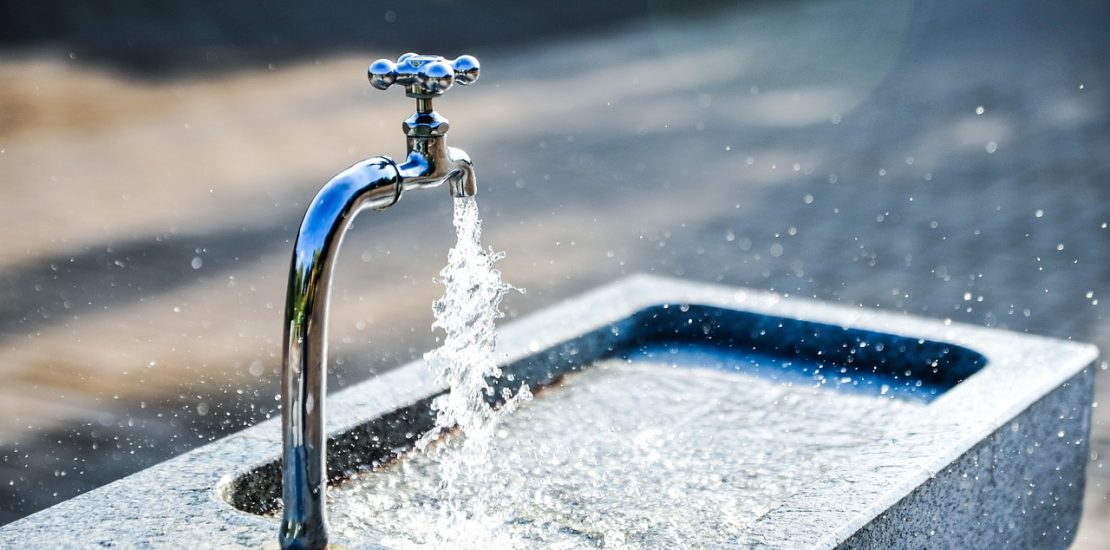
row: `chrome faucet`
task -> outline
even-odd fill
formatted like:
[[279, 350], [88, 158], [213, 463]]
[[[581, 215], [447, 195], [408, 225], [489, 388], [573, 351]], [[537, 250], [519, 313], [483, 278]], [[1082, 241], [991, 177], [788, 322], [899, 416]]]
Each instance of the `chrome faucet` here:
[[281, 549], [319, 549], [327, 546], [325, 395], [327, 351], [327, 314], [331, 274], [342, 238], [354, 216], [365, 208], [380, 210], [396, 204], [405, 190], [439, 186], [447, 181], [453, 197], [473, 196], [476, 192], [475, 172], [467, 154], [444, 143], [449, 121], [433, 110], [432, 101], [456, 84], [468, 85], [479, 78], [479, 61], [468, 54], [451, 61], [441, 57], [406, 53], [395, 63], [384, 59], [373, 62], [367, 73], [372, 86], [384, 90], [395, 84], [404, 87], [407, 96], [417, 100], [416, 112], [401, 125], [407, 137], [407, 157], [402, 164], [384, 156], [364, 160], [333, 177], [317, 194], [306, 211], [295, 242], [290, 271], [285, 312], [282, 385], [283, 425], [283, 515], [279, 537]]

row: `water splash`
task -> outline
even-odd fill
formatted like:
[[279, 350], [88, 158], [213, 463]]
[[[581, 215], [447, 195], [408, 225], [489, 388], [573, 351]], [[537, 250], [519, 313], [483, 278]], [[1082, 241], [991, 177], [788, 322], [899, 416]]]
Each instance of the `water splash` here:
[[[457, 480], [458, 499], [480, 500], [489, 494], [486, 513], [445, 527], [439, 511], [447, 504], [438, 486], [439, 464], [427, 454], [415, 453], [385, 469], [360, 474], [350, 483], [332, 490], [333, 526], [350, 539], [378, 542], [389, 548], [551, 549], [556, 548], [740, 548], [751, 524], [798, 491], [867, 452], [893, 428], [912, 427], [928, 405], [921, 402], [831, 390], [826, 386], [779, 381], [734, 369], [704, 367], [713, 361], [692, 350], [662, 346], [621, 358], [606, 359], [569, 374], [498, 424], [487, 455], [489, 464]], [[446, 452], [460, 451], [458, 439], [436, 446]], [[742, 355], [736, 359], [762, 361], [762, 357]]]
[[[482, 247], [477, 207], [471, 198], [454, 203], [458, 240], [441, 275], [446, 294], [434, 304], [435, 327], [446, 332], [443, 346], [425, 357], [451, 391], [435, 401], [437, 427], [419, 441], [420, 451], [384, 468], [357, 475], [351, 483], [330, 490], [332, 525], [347, 538], [398, 549], [430, 548], [489, 549], [734, 547], [749, 524], [791, 495], [857, 455], [900, 419], [912, 419], [924, 405], [908, 401], [840, 393], [761, 377], [733, 368], [702, 368], [716, 360], [677, 348], [644, 349], [625, 358], [608, 359], [568, 375], [534, 402], [526, 387], [513, 396], [494, 395], [490, 380], [501, 375], [495, 358], [494, 321], [501, 316], [498, 306], [509, 287], [493, 264], [502, 256]], [[729, 360], [764, 361], [761, 355], [745, 355]], [[508, 404], [494, 409], [501, 397]]]
[[[501, 300], [512, 287], [501, 280], [500, 271], [493, 266], [504, 255], [482, 247], [480, 218], [475, 198], [465, 197], [454, 200], [454, 223], [458, 243], [449, 251], [447, 264], [439, 274], [446, 293], [432, 305], [436, 317], [432, 328], [444, 330], [445, 338], [439, 348], [425, 355], [426, 361], [450, 391], [436, 399], [432, 406], [437, 414], [435, 427], [418, 441], [417, 447], [435, 458], [445, 505], [441, 509], [439, 527], [444, 540], [475, 540], [478, 531], [489, 531], [485, 526], [500, 523], [501, 518], [491, 516], [488, 500], [493, 496], [485, 494], [465, 499], [460, 498], [458, 487], [460, 477], [479, 474], [479, 470], [489, 467], [489, 446], [499, 420], [516, 408], [519, 401], [532, 398], [527, 387], [523, 386], [514, 394], [506, 389], [504, 395], [496, 396], [489, 380], [502, 376], [495, 355], [495, 320], [504, 316], [499, 307]], [[459, 448], [446, 453], [447, 445], [432, 444], [448, 432], [462, 440]], [[495, 409], [493, 402], [503, 403]]]

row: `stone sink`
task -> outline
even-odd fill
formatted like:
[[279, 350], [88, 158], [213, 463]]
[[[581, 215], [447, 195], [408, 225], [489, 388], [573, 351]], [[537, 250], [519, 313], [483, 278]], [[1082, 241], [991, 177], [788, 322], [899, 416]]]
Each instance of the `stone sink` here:
[[[554, 452], [571, 447], [592, 466], [548, 471], [519, 454], [495, 463], [505, 475], [549, 494], [546, 507], [523, 502], [513, 519], [517, 525], [544, 526], [574, 547], [914, 548], [1065, 548], [1073, 539], [1081, 512], [1096, 348], [1079, 343], [780, 296], [757, 291], [640, 275], [630, 277], [511, 323], [499, 329], [499, 350], [507, 387], [527, 383], [537, 396], [507, 418], [507, 441], [539, 420]], [[72, 546], [261, 548], [276, 544], [280, 483], [280, 424], [274, 419], [0, 528], [0, 542], [11, 547]], [[428, 403], [442, 391], [425, 365], [418, 360], [329, 397], [329, 468], [337, 507], [353, 482], [372, 483], [406, 463], [413, 440], [433, 425]], [[346, 514], [333, 514], [333, 542], [348, 548], [385, 548], [409, 529], [383, 513], [361, 531], [351, 531]], [[695, 495], [687, 505], [669, 507], [670, 495]], [[650, 459], [678, 465], [678, 475], [651, 465]], [[602, 400], [607, 414], [578, 414]], [[606, 459], [607, 445], [630, 460]], [[602, 478], [605, 491], [583, 480]]]

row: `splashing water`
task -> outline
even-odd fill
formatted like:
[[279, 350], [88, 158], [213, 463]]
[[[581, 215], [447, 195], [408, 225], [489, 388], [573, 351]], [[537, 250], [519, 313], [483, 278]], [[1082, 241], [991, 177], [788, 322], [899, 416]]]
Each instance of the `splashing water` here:
[[[753, 361], [766, 368], [775, 364], [764, 357], [743, 355], [712, 358], [700, 352], [664, 346], [618, 358], [604, 359], [569, 374], [498, 424], [486, 455], [489, 463], [456, 480], [459, 499], [485, 500], [485, 514], [444, 528], [440, 511], [446, 504], [439, 485], [439, 463], [428, 454], [414, 453], [387, 468], [357, 475], [352, 482], [332, 490], [333, 526], [347, 537], [393, 548], [558, 549], [583, 548], [666, 550], [674, 548], [744, 548], [749, 525], [785, 499], [865, 452], [893, 426], [915, 426], [926, 405], [920, 402], [833, 391], [823, 385], [805, 386], [726, 368], [705, 368], [715, 362]], [[436, 447], [446, 453], [462, 450], [456, 438]]]
[[[432, 305], [436, 319], [432, 326], [447, 333], [441, 347], [425, 355], [425, 359], [450, 391], [436, 399], [433, 405], [437, 415], [435, 427], [418, 441], [417, 448], [429, 453], [437, 462], [441, 489], [446, 505], [441, 509], [439, 529], [445, 541], [473, 539], [482, 525], [500, 523], [500, 518], [490, 516], [487, 495], [482, 498], [459, 498], [458, 479], [488, 467], [489, 444], [499, 420], [514, 410], [520, 400], [532, 398], [525, 385], [515, 395], [507, 390], [500, 397], [503, 404], [495, 409], [490, 403], [495, 396], [488, 380], [502, 376], [495, 357], [495, 320], [503, 316], [498, 307], [506, 292], [514, 287], [503, 282], [494, 264], [503, 254], [483, 249], [481, 242], [481, 223], [476, 201], [471, 196], [454, 200], [454, 223], [458, 243], [448, 252], [448, 263], [440, 273], [446, 293]], [[456, 437], [462, 437], [460, 448], [445, 453], [446, 445], [431, 445], [450, 430], [457, 430]]]
[[675, 348], [643, 349], [626, 357], [604, 359], [567, 376], [533, 402], [526, 386], [513, 395], [495, 395], [490, 380], [501, 375], [495, 359], [494, 321], [501, 316], [498, 305], [509, 288], [493, 265], [502, 255], [482, 249], [477, 206], [471, 198], [455, 202], [456, 243], [441, 274], [446, 294], [434, 304], [435, 326], [446, 333], [442, 346], [425, 357], [451, 391], [435, 401], [436, 427], [418, 442], [419, 451], [376, 471], [360, 473], [348, 484], [330, 489], [333, 526], [347, 538], [397, 549], [428, 548], [488, 549], [742, 547], [747, 526], [783, 500], [858, 454], [895, 424], [910, 425], [923, 406], [914, 402], [845, 394], [762, 378], [725, 365], [732, 360], [772, 365], [759, 355], [709, 357]]

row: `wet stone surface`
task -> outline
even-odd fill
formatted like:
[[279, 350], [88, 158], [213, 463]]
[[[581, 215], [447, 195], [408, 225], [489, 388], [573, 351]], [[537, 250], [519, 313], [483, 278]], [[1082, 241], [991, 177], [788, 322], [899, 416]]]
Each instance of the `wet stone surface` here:
[[448, 517], [435, 460], [418, 454], [385, 471], [365, 473], [332, 492], [332, 526], [353, 541], [383, 532], [385, 545], [400, 548], [422, 545], [482, 548], [608, 547], [625, 544], [638, 548], [707, 547], [736, 544], [745, 527], [798, 489], [819, 478], [896, 425], [909, 421], [925, 407], [886, 396], [844, 395], [815, 381], [775, 381], [747, 374], [675, 364], [707, 359], [691, 353], [635, 361], [611, 360], [567, 377], [560, 385], [543, 391], [503, 421], [491, 443], [488, 462], [464, 471], [455, 497], [466, 503], [467, 517]]

